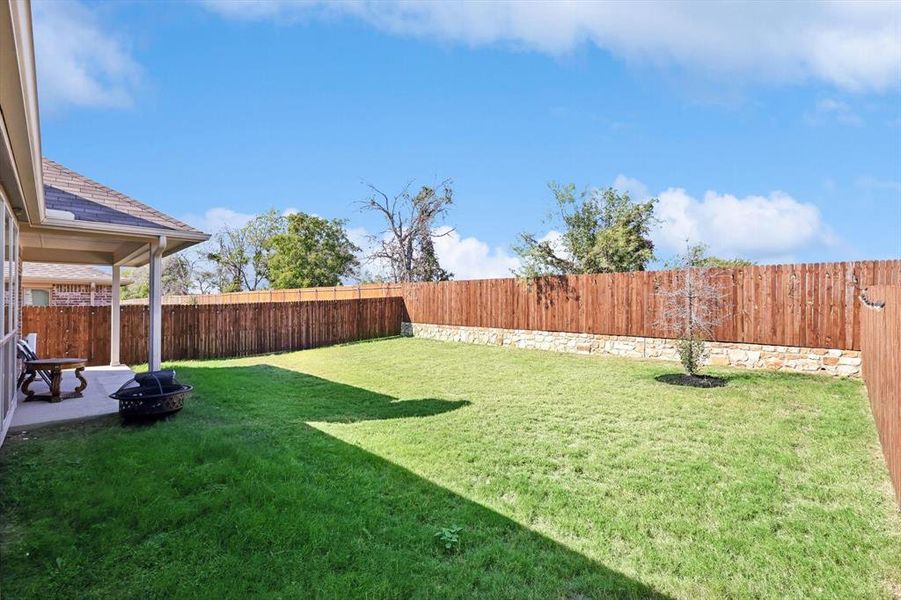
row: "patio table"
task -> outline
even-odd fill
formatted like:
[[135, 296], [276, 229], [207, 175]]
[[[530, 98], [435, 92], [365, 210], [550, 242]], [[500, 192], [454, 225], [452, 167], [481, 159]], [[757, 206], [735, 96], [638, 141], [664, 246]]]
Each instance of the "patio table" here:
[[[77, 397], [81, 397], [81, 393], [87, 386], [87, 381], [82, 374], [86, 366], [87, 359], [81, 358], [49, 358], [25, 361], [25, 366], [27, 377], [22, 386], [22, 392], [26, 394], [26, 401], [37, 399], [47, 400], [51, 402], [59, 402], [63, 399]], [[34, 380], [39, 371], [44, 371], [49, 373], [51, 379], [50, 394], [37, 394], [28, 388]], [[63, 369], [75, 369], [75, 376], [80, 382], [73, 392], [61, 392], [60, 387]]]

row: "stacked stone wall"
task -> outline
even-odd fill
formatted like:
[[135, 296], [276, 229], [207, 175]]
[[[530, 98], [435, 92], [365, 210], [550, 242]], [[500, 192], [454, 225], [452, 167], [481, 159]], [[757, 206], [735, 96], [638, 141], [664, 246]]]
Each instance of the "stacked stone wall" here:
[[[602, 354], [636, 358], [675, 361], [679, 359], [674, 340], [667, 339], [600, 335], [595, 334], [537, 331], [410, 323], [402, 323], [402, 335], [446, 341], [584, 354]], [[861, 366], [860, 351], [822, 348], [813, 348], [737, 343], [709, 342], [706, 346], [708, 353], [705, 363], [709, 365], [824, 374], [847, 377], [859, 377]]]

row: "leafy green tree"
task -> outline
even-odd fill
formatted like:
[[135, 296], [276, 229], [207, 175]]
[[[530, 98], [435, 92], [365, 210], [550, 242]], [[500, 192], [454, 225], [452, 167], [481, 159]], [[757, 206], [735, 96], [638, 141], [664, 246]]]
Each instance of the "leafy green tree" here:
[[391, 283], [391, 279], [383, 272], [362, 269], [357, 277], [357, 283], [362, 284], [384, 284]]
[[531, 233], [520, 233], [520, 243], [514, 246], [514, 251], [522, 258], [523, 266], [516, 275], [531, 277], [547, 275], [602, 273], [644, 270], [649, 262], [654, 259], [654, 246], [649, 236], [654, 220], [655, 198], [642, 202], [633, 201], [627, 192], [619, 192], [613, 188], [586, 190], [577, 195], [575, 184], [562, 185], [552, 182], [548, 185], [554, 196], [556, 215], [551, 221], [562, 229], [559, 240], [538, 239]]
[[[162, 295], [179, 295], [191, 293], [195, 280], [195, 267], [191, 260], [184, 254], [176, 254], [164, 258], [162, 264], [163, 269], [161, 275]], [[149, 270], [148, 266], [136, 268], [128, 268], [123, 270], [123, 277], [132, 280], [131, 284], [122, 287], [120, 296], [123, 300], [149, 297]]]
[[346, 221], [338, 219], [330, 220], [303, 213], [288, 215], [286, 232], [274, 236], [271, 241], [273, 252], [268, 264], [271, 287], [280, 289], [340, 285], [342, 277], [351, 277], [359, 266], [358, 254], [361, 249], [351, 242], [344, 227]]
[[193, 266], [186, 256], [180, 254], [176, 254], [165, 258], [163, 262], [163, 268], [161, 276], [162, 291], [163, 295], [181, 295], [190, 293], [193, 280]]
[[731, 268], [752, 266], [757, 264], [750, 260], [738, 258], [733, 258], [729, 259], [708, 255], [709, 246], [702, 242], [691, 244], [686, 241], [687, 247], [686, 252], [663, 264], [669, 269], [676, 269], [692, 267], [697, 268]]
[[274, 209], [254, 217], [242, 227], [226, 227], [212, 238], [213, 248], [207, 255], [207, 259], [216, 265], [219, 291], [224, 292], [261, 289], [270, 281], [269, 262], [274, 253], [272, 241], [275, 236], [284, 233], [287, 220]]
[[191, 290], [200, 294], [211, 294], [215, 293], [221, 289], [221, 279], [222, 273], [217, 264], [209, 260], [210, 246], [210, 241], [209, 241], [192, 249], [191, 257], [192, 271], [192, 281]]
[[122, 278], [132, 280], [132, 283], [121, 287], [120, 296], [121, 300], [127, 300], [145, 298], [149, 298], [149, 271], [146, 266], [137, 268], [126, 268], [122, 270]]

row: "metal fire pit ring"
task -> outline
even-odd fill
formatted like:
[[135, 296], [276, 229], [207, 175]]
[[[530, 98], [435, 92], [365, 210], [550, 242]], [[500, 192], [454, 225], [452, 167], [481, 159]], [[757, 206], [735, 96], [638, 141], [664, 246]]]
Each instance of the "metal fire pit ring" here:
[[109, 397], [119, 401], [119, 414], [125, 418], [149, 418], [162, 416], [174, 413], [182, 409], [186, 398], [193, 389], [193, 386], [179, 383], [174, 379], [174, 373], [170, 372], [148, 373], [139, 375], [127, 382]]

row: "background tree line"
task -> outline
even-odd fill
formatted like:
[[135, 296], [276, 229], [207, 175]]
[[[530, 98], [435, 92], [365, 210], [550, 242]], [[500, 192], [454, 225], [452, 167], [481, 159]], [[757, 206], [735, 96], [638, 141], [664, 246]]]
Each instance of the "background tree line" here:
[[[446, 180], [433, 187], [408, 185], [392, 196], [369, 184], [369, 195], [359, 203], [361, 210], [380, 216], [384, 228], [367, 239], [371, 250], [365, 252], [349, 238], [345, 219], [329, 219], [301, 212], [284, 215], [273, 209], [254, 217], [241, 227], [222, 227], [206, 244], [163, 260], [163, 294], [220, 293], [271, 288], [280, 289], [339, 285], [346, 281], [420, 282], [450, 280], [454, 275], [442, 267], [435, 250], [435, 240], [454, 231], [442, 226], [453, 203], [453, 182]], [[545, 223], [560, 236], [548, 240], [524, 231], [513, 248], [522, 264], [513, 274], [524, 277], [572, 274], [605, 273], [645, 270], [656, 257], [650, 234], [657, 223], [654, 213], [657, 198], [637, 202], [627, 193], [611, 188], [588, 188], [579, 192], [574, 184], [549, 183], [553, 207]], [[704, 243], [696, 240], [677, 261], [664, 266], [718, 267], [751, 265], [751, 261], [710, 256]], [[123, 289], [123, 298], [148, 297], [147, 267], [126, 272], [135, 282]]]

